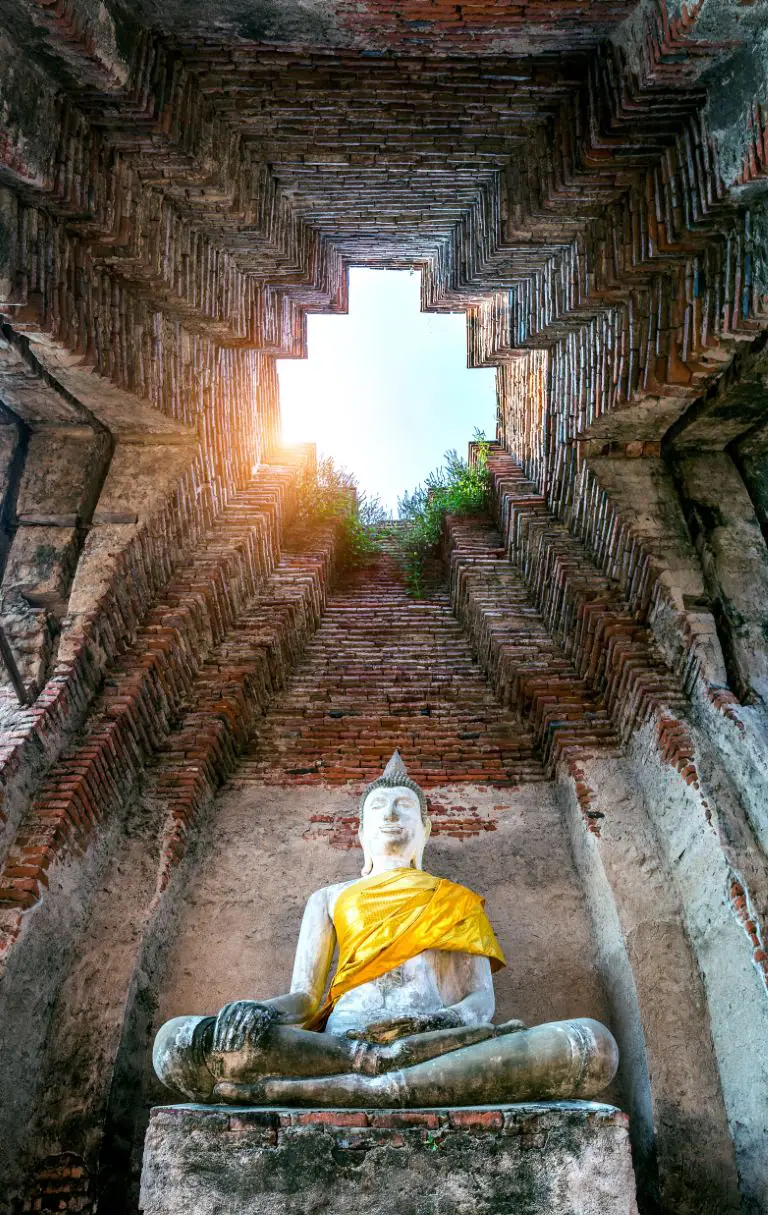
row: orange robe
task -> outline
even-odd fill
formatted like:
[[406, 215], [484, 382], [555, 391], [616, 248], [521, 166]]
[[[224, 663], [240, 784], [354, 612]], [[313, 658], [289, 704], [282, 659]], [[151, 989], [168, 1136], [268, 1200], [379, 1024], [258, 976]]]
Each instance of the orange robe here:
[[337, 898], [333, 915], [339, 950], [338, 966], [325, 1003], [307, 1027], [322, 1028], [337, 1000], [345, 993], [390, 971], [426, 950], [449, 950], [488, 957], [495, 971], [505, 965], [504, 957], [484, 910], [484, 899], [467, 888], [419, 870], [400, 868], [360, 880], [342, 891]]

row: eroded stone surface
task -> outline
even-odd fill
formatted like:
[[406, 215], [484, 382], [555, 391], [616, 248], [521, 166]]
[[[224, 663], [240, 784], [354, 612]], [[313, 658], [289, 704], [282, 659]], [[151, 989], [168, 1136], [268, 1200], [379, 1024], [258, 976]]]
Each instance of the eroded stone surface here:
[[153, 1109], [146, 1140], [140, 1206], [145, 1215], [303, 1215], [327, 1209], [373, 1215], [492, 1215], [505, 1210], [521, 1215], [637, 1215], [626, 1116], [609, 1104], [574, 1103], [399, 1111], [294, 1111], [178, 1105]]

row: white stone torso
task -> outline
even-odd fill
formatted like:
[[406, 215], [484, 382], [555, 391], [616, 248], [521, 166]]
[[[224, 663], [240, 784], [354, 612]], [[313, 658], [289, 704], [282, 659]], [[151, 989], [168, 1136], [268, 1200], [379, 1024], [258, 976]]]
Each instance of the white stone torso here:
[[[379, 1021], [432, 1013], [458, 1003], [474, 989], [478, 962], [488, 962], [457, 951], [427, 950], [374, 980], [360, 985], [339, 998], [327, 1022], [326, 1033], [343, 1034], [352, 1029], [360, 1029]], [[326, 887], [328, 914], [332, 919], [336, 901], [342, 890], [354, 885], [354, 880]]]

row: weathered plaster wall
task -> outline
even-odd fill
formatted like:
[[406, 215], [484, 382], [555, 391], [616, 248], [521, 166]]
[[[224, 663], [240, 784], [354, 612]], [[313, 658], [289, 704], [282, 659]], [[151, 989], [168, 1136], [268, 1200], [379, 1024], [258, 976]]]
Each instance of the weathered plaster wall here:
[[[573, 782], [562, 781], [560, 790], [578, 872], [585, 892], [598, 958], [598, 965], [621, 1055], [618, 1079], [631, 1120], [633, 1147], [641, 1195], [646, 1203], [679, 1212], [739, 1211], [739, 1180], [711, 1032], [710, 1016], [698, 959], [686, 933], [682, 897], [675, 879], [675, 863], [658, 838], [654, 823], [656, 807], [649, 811], [636, 768], [625, 759], [586, 761], [583, 777], [596, 792], [592, 800], [601, 815], [599, 833], [587, 829]], [[675, 781], [661, 804], [685, 802], [687, 786]], [[658, 756], [652, 743], [637, 763], [658, 766]]]
[[[744, 1209], [760, 1213], [768, 1203], [768, 1168], [763, 1148], [768, 1134], [768, 1075], [764, 1053], [751, 1045], [765, 1040], [768, 1029], [768, 991], [766, 957], [759, 928], [766, 903], [764, 856], [747, 825], [738, 794], [723, 771], [704, 762], [697, 782], [683, 787], [670, 765], [659, 756], [653, 732], [647, 729], [637, 735], [632, 748], [633, 771], [659, 844], [660, 852], [682, 912], [682, 922], [701, 977], [699, 1001], [706, 1009], [729, 1128], [735, 1146]], [[705, 757], [709, 749], [704, 739], [696, 739]]]

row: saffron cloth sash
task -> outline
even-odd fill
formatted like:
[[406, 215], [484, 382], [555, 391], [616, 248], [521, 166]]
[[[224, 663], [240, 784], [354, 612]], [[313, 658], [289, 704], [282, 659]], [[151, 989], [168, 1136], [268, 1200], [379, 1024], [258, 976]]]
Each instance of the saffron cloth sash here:
[[333, 914], [339, 949], [338, 965], [325, 1003], [307, 1027], [321, 1029], [337, 1000], [345, 993], [390, 971], [426, 950], [449, 950], [488, 957], [495, 971], [504, 966], [505, 960], [484, 909], [484, 899], [467, 888], [419, 870], [399, 868], [360, 880], [342, 891], [337, 898]]

